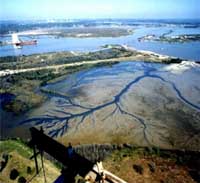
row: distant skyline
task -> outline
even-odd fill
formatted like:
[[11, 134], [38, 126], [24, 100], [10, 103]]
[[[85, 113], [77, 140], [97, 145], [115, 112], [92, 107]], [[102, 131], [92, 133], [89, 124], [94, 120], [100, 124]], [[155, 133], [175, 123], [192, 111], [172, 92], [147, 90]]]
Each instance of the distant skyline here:
[[200, 0], [0, 0], [0, 20], [17, 20], [40, 19], [83, 19], [114, 18], [153, 19], [168, 19], [166, 18], [175, 19], [200, 19]]

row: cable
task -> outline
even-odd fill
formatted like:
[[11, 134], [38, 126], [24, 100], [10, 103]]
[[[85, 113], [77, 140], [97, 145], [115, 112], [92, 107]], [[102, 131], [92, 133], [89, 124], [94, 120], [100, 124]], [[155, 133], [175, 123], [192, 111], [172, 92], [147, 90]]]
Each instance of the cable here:
[[47, 183], [45, 171], [44, 167], [43, 156], [43, 152], [41, 150], [40, 155], [41, 153], [41, 159], [43, 172], [44, 178], [44, 182]]

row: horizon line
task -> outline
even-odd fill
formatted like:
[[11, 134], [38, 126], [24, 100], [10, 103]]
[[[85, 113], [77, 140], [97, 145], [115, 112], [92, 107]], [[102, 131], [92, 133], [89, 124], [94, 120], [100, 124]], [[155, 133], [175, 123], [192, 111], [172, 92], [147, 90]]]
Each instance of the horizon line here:
[[193, 18], [189, 17], [183, 18], [178, 17], [180, 18], [36, 18], [20, 19], [0, 19], [0, 21], [25, 21], [36, 20], [34, 21], [38, 20], [42, 21], [47, 20], [45, 21], [50, 20], [199, 20], [200, 22], [200, 18]]

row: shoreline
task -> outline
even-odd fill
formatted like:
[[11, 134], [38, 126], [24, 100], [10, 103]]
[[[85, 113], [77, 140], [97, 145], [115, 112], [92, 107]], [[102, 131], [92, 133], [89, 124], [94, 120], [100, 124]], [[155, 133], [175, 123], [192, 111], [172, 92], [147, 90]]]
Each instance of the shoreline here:
[[[79, 62], [73, 62], [61, 64], [50, 64], [45, 66], [25, 68], [19, 69], [8, 69], [0, 70], [0, 77], [21, 73], [34, 71], [45, 70], [58, 70], [59, 68], [66, 67], [73, 67], [85, 65], [90, 64], [109, 63], [127, 61], [140, 61], [158, 63], [168, 64], [175, 63], [180, 63], [183, 61], [188, 61], [178, 58], [169, 56], [156, 53], [151, 51], [139, 50], [134, 49], [134, 48], [122, 45], [107, 45], [106, 47], [96, 52], [103, 52], [101, 53], [99, 54], [104, 54], [103, 51], [109, 50], [116, 49], [123, 53], [123, 51], [129, 52], [131, 54], [128, 56], [122, 56], [114, 58], [99, 59], [95, 60], [90, 59], [86, 60], [83, 60]], [[55, 55], [58, 53], [54, 52], [52, 53], [36, 54], [25, 56], [26, 57], [34, 57], [32, 56], [39, 57], [45, 55], [51, 55], [49, 54]], [[67, 54], [70, 52], [61, 52], [61, 54]], [[16, 56], [16, 58], [22, 58], [24, 56]], [[72, 55], [77, 56], [76, 52]], [[1, 59], [5, 58], [6, 57], [1, 57]], [[93, 52], [89, 52], [90, 55]], [[86, 54], [84, 51], [83, 55]], [[59, 58], [61, 56], [58, 56], [58, 60]], [[197, 61], [192, 61], [195, 62]]]
[[104, 66], [106, 65], [110, 66], [117, 63], [122, 62], [132, 62], [136, 61], [157, 63], [162, 64], [180, 63], [184, 61], [184, 60], [177, 58], [159, 54], [149, 51], [139, 50], [123, 45], [105, 45], [101, 50], [94, 52], [81, 53], [63, 52], [46, 53], [42, 54], [36, 54], [28, 56], [10, 57], [0, 58], [0, 83], [1, 87], [0, 94], [10, 94], [16, 97], [7, 103], [3, 106], [3, 110], [19, 115], [32, 109], [38, 106], [46, 100], [46, 96], [39, 92], [33, 92], [36, 91], [40, 91], [40, 87], [46, 84], [56, 80], [69, 74], [71, 74], [81, 70]]
[[[86, 27], [64, 27], [62, 28], [56, 27], [52, 28], [40, 28], [31, 30], [27, 30], [18, 32], [16, 33], [20, 36], [54, 36], [57, 38], [90, 38], [109, 37], [116, 37], [127, 36], [133, 34], [134, 32], [133, 28], [125, 27]], [[11, 36], [11, 34], [6, 34], [3, 36]]]
[[[188, 64], [194, 64], [190, 62], [182, 62], [183, 61], [179, 59], [172, 62], [171, 57], [167, 56], [160, 55], [152, 52], [144, 51], [138, 51], [132, 48], [125, 47], [119, 46], [119, 48], [112, 46], [111, 52], [114, 48], [123, 52], [122, 48], [131, 52], [136, 54], [134, 55], [124, 57], [123, 56], [124, 60], [122, 60], [122, 57], [109, 59], [95, 60], [90, 60], [72, 63], [64, 64], [54, 65], [43, 67], [39, 67], [27, 69], [15, 70], [17, 71], [9, 74], [11, 75], [16, 74], [14, 76], [2, 78], [1, 88], [1, 94], [9, 94], [16, 97], [10, 101], [5, 101], [5, 111], [9, 111], [15, 114], [20, 115], [24, 113], [41, 105], [47, 98], [46, 91], [42, 91], [42, 87], [49, 83], [69, 74], [85, 69], [90, 69], [95, 67], [95, 64], [100, 67], [104, 64], [111, 66], [116, 62], [116, 58], [121, 60], [119, 61], [129, 61], [130, 64], [130, 58], [138, 58], [138, 55], [142, 56], [143, 60], [141, 59], [143, 61], [145, 60], [149, 62], [149, 58], [151, 58], [152, 62], [163, 63], [168, 63], [181, 62], [181, 64], [173, 64], [167, 65], [163, 64], [164, 68], [166, 66], [169, 70], [174, 72], [181, 71], [179, 66], [186, 65], [183, 69], [188, 68]], [[120, 133], [119, 133], [108, 138], [103, 139], [102, 142], [109, 141], [114, 142], [118, 141], [130, 143], [129, 138]], [[170, 142], [171, 145], [166, 145], [167, 148], [173, 146], [174, 141]], [[76, 138], [70, 140], [70, 141], [78, 139], [82, 135], [78, 136], [78, 134]], [[94, 134], [90, 134], [85, 136], [86, 139]], [[101, 139], [97, 135], [95, 140]], [[66, 137], [62, 138], [68, 140], [71, 138]], [[125, 136], [122, 138], [116, 138], [120, 136]], [[34, 62], [31, 56], [30, 60]], [[23, 74], [17, 74], [17, 72], [20, 73], [21, 72]], [[175, 116], [174, 119], [180, 116]], [[105, 52], [99, 52], [102, 54]], [[45, 68], [47, 70], [41, 70]], [[90, 56], [92, 54], [87, 54]], [[21, 61], [19, 59], [19, 64]], [[21, 130], [20, 128], [16, 130]], [[54, 56], [52, 59], [54, 60]], [[84, 138], [80, 138], [83, 140]], [[37, 70], [40, 69], [40, 71]], [[103, 134], [101, 138], [102, 139]]]

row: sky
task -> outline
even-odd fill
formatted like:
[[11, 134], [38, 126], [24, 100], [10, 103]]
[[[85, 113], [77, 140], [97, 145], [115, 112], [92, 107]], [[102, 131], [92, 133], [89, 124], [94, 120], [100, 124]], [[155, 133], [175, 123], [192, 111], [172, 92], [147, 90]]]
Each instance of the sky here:
[[200, 0], [0, 0], [0, 20], [16, 20], [39, 19], [85, 19], [92, 18], [90, 19], [103, 18], [128, 18], [151, 19], [164, 19], [168, 18], [181, 19], [185, 19], [189, 18], [194, 19], [200, 19]]

